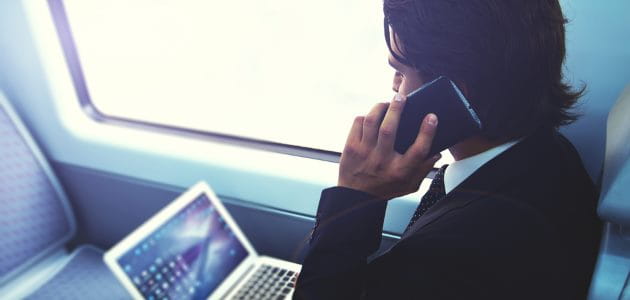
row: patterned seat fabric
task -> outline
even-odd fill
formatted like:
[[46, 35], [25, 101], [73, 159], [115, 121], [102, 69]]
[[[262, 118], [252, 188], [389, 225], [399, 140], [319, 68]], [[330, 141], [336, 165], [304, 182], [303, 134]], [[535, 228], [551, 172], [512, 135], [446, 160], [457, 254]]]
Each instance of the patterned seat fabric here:
[[[48, 250], [59, 249], [75, 232], [74, 218], [70, 210], [69, 205], [47, 163], [7, 102], [0, 92], [0, 285], [21, 269], [25, 269], [39, 257], [45, 255]], [[69, 262], [49, 280], [28, 297], [28, 299], [129, 299], [129, 295], [102, 261], [103, 252], [95, 247], [84, 246], [74, 252]]]
[[44, 300], [61, 299], [65, 300], [120, 299], [131, 299], [125, 289], [120, 285], [115, 277], [105, 265], [102, 260], [103, 252], [93, 247], [81, 247], [75, 252], [74, 256], [70, 262], [50, 280], [26, 299], [35, 300], [40, 299]]
[[60, 244], [69, 238], [73, 233], [71, 217], [65, 209], [66, 204], [59, 196], [44, 169], [24, 137], [13, 122], [4, 106], [0, 105], [0, 276], [0, 283], [12, 271], [26, 264], [34, 257], [50, 248], [54, 244]]

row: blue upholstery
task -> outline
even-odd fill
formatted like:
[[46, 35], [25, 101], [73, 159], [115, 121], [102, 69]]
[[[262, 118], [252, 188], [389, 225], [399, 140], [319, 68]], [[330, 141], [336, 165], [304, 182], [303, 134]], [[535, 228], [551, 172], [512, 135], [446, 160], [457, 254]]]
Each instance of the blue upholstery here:
[[53, 183], [42, 165], [46, 161], [40, 161], [30, 139], [13, 120], [9, 117], [11, 113], [6, 103], [0, 106], [0, 259], [0, 282], [12, 271], [30, 263], [32, 259], [56, 246], [59, 246], [74, 234], [72, 217], [67, 210], [67, 204], [61, 198]]
[[58, 273], [45, 284], [27, 298], [30, 300], [36, 300], [40, 299], [44, 300], [61, 299], [65, 300], [120, 299], [132, 299], [104, 264], [102, 259], [103, 251], [93, 247], [81, 247], [74, 252], [73, 257]]
[[622, 94], [619, 100], [611, 110], [608, 118], [606, 144], [606, 150], [602, 183], [602, 196], [598, 211], [601, 217], [608, 221], [621, 225], [630, 226], [630, 84]]
[[0, 289], [5, 281], [11, 281], [10, 286], [18, 285], [20, 290], [25, 287], [30, 299], [129, 299], [128, 294], [103, 262], [103, 252], [97, 248], [84, 246], [72, 253], [66, 265], [33, 293], [29, 290], [36, 287], [28, 287], [23, 284], [24, 271], [30, 271], [40, 275], [47, 271], [33, 265], [48, 257], [60, 262], [50, 255], [55, 251], [59, 251], [75, 232], [75, 222], [67, 200], [60, 185], [43, 156], [8, 102], [0, 91]]
[[594, 300], [607, 299], [630, 299], [630, 232], [630, 84], [625, 90], [609, 114], [607, 126], [606, 149], [599, 206], [598, 211], [599, 215], [606, 224], [601, 248], [595, 272], [592, 280], [589, 298]]

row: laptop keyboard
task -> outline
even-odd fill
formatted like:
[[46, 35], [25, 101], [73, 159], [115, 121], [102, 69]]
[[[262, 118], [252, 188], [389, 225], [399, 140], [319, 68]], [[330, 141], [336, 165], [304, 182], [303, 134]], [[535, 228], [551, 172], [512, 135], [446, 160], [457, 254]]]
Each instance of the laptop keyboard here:
[[286, 299], [289, 293], [294, 289], [298, 273], [271, 265], [263, 264], [258, 269], [240, 289], [232, 299], [270, 299], [274, 300], [281, 299]]

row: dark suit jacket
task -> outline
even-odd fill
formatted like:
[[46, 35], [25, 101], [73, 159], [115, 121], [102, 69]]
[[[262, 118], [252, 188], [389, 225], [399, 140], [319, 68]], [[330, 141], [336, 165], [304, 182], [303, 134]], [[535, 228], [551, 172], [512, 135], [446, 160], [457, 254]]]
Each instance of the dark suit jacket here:
[[430, 209], [404, 234], [399, 242], [385, 253], [368, 263], [367, 257], [378, 249], [387, 202], [376, 200], [371, 195], [351, 189], [335, 187], [324, 190], [319, 205], [316, 223], [294, 297], [300, 299], [582, 299], [586, 296], [597, 253], [601, 229], [596, 214], [597, 192], [577, 153], [568, 140], [553, 130], [540, 130], [485, 164]]

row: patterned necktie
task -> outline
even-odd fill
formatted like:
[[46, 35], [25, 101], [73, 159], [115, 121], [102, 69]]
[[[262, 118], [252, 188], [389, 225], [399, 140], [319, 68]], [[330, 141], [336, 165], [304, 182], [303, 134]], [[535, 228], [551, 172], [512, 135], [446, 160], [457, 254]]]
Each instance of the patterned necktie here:
[[426, 192], [417, 208], [408, 225], [404, 232], [407, 232], [411, 226], [431, 207], [446, 195], [445, 191], [444, 182], [444, 172], [448, 165], [443, 165], [436, 173], [432, 181], [428, 191]]

